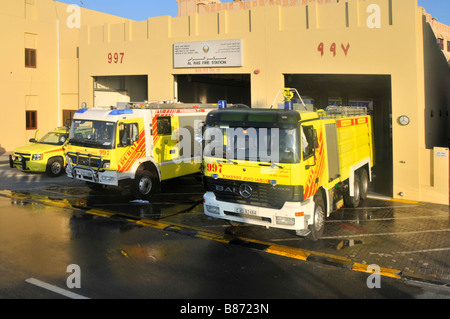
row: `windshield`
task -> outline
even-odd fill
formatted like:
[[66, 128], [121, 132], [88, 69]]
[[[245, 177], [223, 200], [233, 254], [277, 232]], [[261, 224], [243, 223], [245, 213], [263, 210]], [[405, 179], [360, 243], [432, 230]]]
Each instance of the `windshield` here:
[[209, 126], [205, 133], [205, 156], [209, 156], [226, 159], [229, 161], [239, 160], [256, 161], [264, 163], [292, 163], [299, 162], [299, 146], [298, 130], [295, 128], [288, 129], [280, 128], [229, 128], [213, 126]]
[[47, 134], [41, 139], [40, 139], [38, 143], [40, 144], [57, 145], [63, 145], [67, 139], [68, 138], [68, 134], [62, 133], [51, 132]]
[[69, 139], [69, 143], [70, 145], [108, 149], [113, 149], [115, 144], [116, 126], [115, 122], [109, 122], [86, 120], [74, 120], [72, 126]]

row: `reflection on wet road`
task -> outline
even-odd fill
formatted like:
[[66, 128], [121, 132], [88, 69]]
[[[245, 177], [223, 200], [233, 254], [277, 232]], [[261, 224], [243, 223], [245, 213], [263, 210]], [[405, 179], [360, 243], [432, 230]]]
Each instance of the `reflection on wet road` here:
[[186, 178], [164, 183], [162, 192], [153, 196], [150, 200], [146, 201], [133, 199], [127, 190], [119, 188], [111, 187], [102, 191], [94, 191], [87, 188], [73, 187], [61, 187], [57, 185], [51, 185], [45, 188], [45, 192], [52, 192], [60, 196], [73, 206], [83, 209], [93, 209], [97, 208], [106, 210], [135, 219], [150, 219], [155, 220], [179, 214], [190, 212], [192, 208], [202, 203], [202, 189], [200, 184], [193, 179], [189, 178]]
[[[0, 201], [0, 298], [40, 298], [44, 299], [75, 298], [68, 293], [75, 293], [77, 298], [105, 299], [112, 298], [184, 299], [197, 298], [256, 299], [293, 298], [407, 298], [423, 296], [422, 289], [391, 278], [383, 279], [381, 289], [368, 289], [366, 284], [367, 274], [303, 262], [266, 253], [258, 249], [265, 244], [242, 247], [234, 237], [233, 245], [227, 245], [215, 240], [203, 240], [182, 231], [177, 232], [175, 228], [159, 229], [148, 228], [113, 213], [106, 218], [64, 204], [62, 199], [54, 198], [47, 203], [48, 197], [21, 193], [9, 194], [3, 192]], [[67, 270], [69, 265], [79, 265], [80, 272], [80, 289], [70, 289], [66, 283], [71, 273]], [[150, 305], [167, 313], [174, 311], [173, 307], [162, 309], [159, 301]], [[176, 220], [181, 217], [188, 218], [186, 213], [167, 217]], [[271, 302], [271, 313], [276, 313]], [[210, 223], [216, 230], [219, 225]], [[242, 232], [247, 227], [238, 227]], [[191, 212], [191, 216], [202, 216]]]
[[286, 250], [295, 249], [338, 257], [346, 261], [364, 264], [378, 264], [386, 268], [400, 271], [404, 274], [414, 276], [422, 275], [441, 280], [450, 280], [450, 224], [448, 207], [437, 205], [380, 200], [371, 198], [365, 200], [359, 209], [343, 209], [332, 214], [327, 220], [322, 240], [315, 242], [308, 241], [298, 237], [292, 232], [276, 229], [245, 225], [231, 226], [227, 222], [206, 217], [203, 212], [202, 200], [203, 190], [198, 180], [192, 177], [181, 178], [164, 183], [162, 192], [153, 196], [149, 201], [134, 201], [128, 190], [119, 188], [109, 188], [105, 191], [98, 192], [91, 190], [83, 183], [76, 182], [63, 177], [56, 179], [41, 178], [35, 183], [27, 180], [25, 185], [21, 184], [21, 180], [9, 182], [8, 189], [17, 189], [10, 194], [19, 203], [35, 203], [32, 205], [67, 207], [94, 215], [108, 217], [110, 221], [125, 219], [139, 224], [162, 229], [170, 226], [172, 230], [186, 228], [195, 229], [194, 233], [203, 232], [201, 236], [229, 243], [235, 237], [263, 244], [267, 247], [274, 245]]

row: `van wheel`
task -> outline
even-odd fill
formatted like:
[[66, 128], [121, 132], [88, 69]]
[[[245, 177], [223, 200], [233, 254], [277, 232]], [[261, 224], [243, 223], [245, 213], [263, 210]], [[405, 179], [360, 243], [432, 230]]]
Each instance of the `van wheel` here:
[[323, 233], [324, 229], [326, 213], [325, 212], [325, 208], [323, 200], [321, 195], [317, 194], [314, 198], [314, 209], [313, 224], [308, 226], [311, 232], [308, 236], [308, 238], [314, 241], [315, 241], [319, 240]]
[[354, 177], [354, 196], [346, 195], [344, 197], [344, 202], [346, 207], [355, 208], [359, 206], [360, 202], [360, 189], [361, 191], [360, 183], [360, 179], [358, 174], [355, 174]]
[[139, 170], [136, 174], [135, 178], [132, 182], [132, 186], [131, 189], [133, 196], [142, 199], [149, 199], [152, 194], [156, 189], [156, 185], [157, 181], [154, 175], [150, 172], [146, 170]]
[[366, 169], [362, 169], [360, 176], [360, 196], [361, 200], [365, 200], [368, 196], [369, 183], [370, 183], [367, 171]]
[[50, 177], [56, 177], [61, 176], [64, 170], [64, 163], [62, 159], [58, 158], [52, 158], [48, 161], [46, 169], [46, 174]]

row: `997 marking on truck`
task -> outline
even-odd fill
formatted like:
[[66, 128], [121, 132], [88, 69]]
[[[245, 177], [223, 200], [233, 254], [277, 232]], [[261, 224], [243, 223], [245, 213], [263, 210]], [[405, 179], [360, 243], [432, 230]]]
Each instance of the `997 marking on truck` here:
[[206, 168], [207, 168], [208, 173], [209, 172], [217, 173], [222, 173], [222, 169], [223, 165], [221, 164], [212, 164], [208, 163]]

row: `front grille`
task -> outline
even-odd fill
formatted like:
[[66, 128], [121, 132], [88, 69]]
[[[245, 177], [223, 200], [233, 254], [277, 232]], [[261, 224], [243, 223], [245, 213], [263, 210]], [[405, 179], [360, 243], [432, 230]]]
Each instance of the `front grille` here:
[[[217, 200], [242, 204], [277, 209], [281, 209], [286, 201], [299, 201], [302, 196], [302, 191], [301, 186], [290, 186], [280, 185], [272, 186], [271, 184], [255, 183], [231, 180], [207, 178], [205, 180], [205, 184], [206, 190], [214, 193]], [[240, 193], [240, 187], [245, 184], [251, 187], [251, 196], [248, 198], [243, 197]]]
[[16, 157], [18, 155], [25, 157], [31, 157], [31, 154], [25, 153], [15, 153]]
[[31, 159], [31, 154], [25, 153], [14, 153], [13, 159], [16, 161], [20, 161], [18, 159], [19, 156], [26, 161], [30, 161]]
[[79, 165], [94, 168], [99, 169], [102, 163], [102, 161], [100, 157], [91, 157], [91, 158], [84, 156], [69, 155], [69, 156], [74, 164], [78, 166]]

